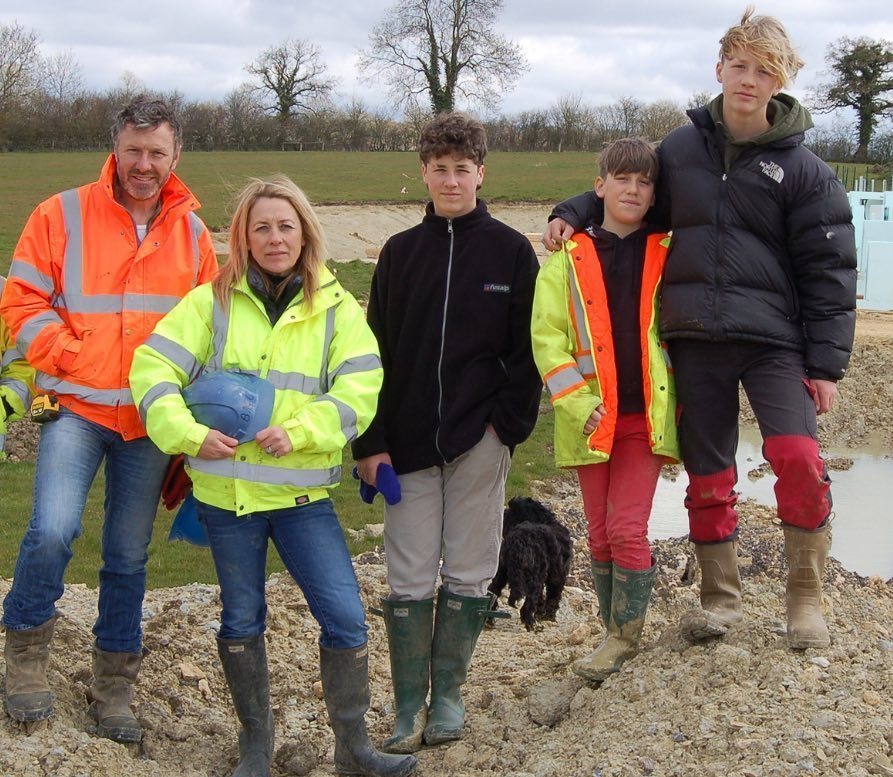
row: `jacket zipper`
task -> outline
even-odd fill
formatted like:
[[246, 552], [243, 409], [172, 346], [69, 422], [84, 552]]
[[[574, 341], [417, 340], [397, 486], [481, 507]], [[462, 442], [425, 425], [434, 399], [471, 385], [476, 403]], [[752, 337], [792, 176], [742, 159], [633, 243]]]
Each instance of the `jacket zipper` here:
[[447, 226], [449, 237], [449, 244], [446, 286], [443, 309], [440, 352], [438, 362], [438, 425], [435, 435], [435, 446], [442, 460], [446, 463], [447, 459], [440, 446], [439, 438], [443, 416], [443, 401], [444, 397], [443, 380], [443, 363], [445, 348], [445, 336], [451, 284], [451, 276], [454, 246], [453, 219], [447, 219]]

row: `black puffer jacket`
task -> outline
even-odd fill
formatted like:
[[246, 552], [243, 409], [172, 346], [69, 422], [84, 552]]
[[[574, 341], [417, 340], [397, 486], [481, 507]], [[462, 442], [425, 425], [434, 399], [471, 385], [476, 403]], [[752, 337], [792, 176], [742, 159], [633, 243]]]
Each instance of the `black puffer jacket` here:
[[528, 437], [536, 422], [542, 384], [533, 359], [530, 338], [531, 309], [538, 262], [530, 242], [520, 233], [492, 217], [480, 200], [474, 212], [450, 220], [435, 215], [430, 204], [422, 223], [389, 239], [383, 248], [373, 278], [367, 319], [379, 342], [385, 375], [376, 417], [369, 429], [351, 445], [356, 459], [387, 451], [400, 474], [448, 463], [480, 442], [490, 422], [502, 442], [512, 448]]
[[[856, 257], [851, 212], [844, 188], [825, 163], [802, 145], [804, 126], [810, 126], [808, 115], [789, 95], [778, 95], [776, 126], [768, 143], [745, 144], [736, 155], [727, 154], [725, 134], [706, 107], [688, 112], [693, 124], [674, 130], [661, 144], [660, 206], [657, 216], [669, 212], [672, 241], [663, 279], [661, 333], [665, 339], [742, 340], [772, 344], [804, 351], [808, 376], [836, 380], [843, 376], [849, 361], [855, 326]], [[553, 212], [578, 226], [597, 216], [592, 207], [594, 196], [565, 202]]]

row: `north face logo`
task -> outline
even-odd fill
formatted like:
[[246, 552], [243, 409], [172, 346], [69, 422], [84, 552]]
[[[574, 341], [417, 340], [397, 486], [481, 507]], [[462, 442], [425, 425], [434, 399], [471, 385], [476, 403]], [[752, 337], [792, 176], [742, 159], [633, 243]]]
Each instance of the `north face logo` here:
[[762, 169], [762, 172], [774, 180], [778, 183], [781, 183], [784, 177], [784, 171], [776, 162], [766, 162], [760, 161], [759, 164]]

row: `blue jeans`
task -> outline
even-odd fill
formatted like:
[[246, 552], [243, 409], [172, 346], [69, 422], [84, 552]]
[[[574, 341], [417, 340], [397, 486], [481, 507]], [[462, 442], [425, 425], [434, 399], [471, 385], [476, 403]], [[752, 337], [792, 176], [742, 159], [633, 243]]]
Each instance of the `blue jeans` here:
[[105, 459], [105, 511], [102, 536], [102, 566], [99, 573], [98, 618], [93, 629], [99, 649], [110, 652], [139, 652], [141, 648], [141, 622], [149, 544], [168, 458], [147, 437], [126, 441], [116, 432], [62, 408], [57, 420], [42, 425], [34, 484], [32, 515], [18, 554], [12, 586], [4, 601], [3, 623], [10, 631], [37, 627], [54, 615], [56, 602], [64, 592], [63, 576], [73, 554], [72, 543], [82, 534], [82, 519], [87, 496], [101, 463]]
[[197, 502], [199, 518], [206, 528], [220, 586], [222, 605], [220, 639], [245, 639], [264, 633], [267, 609], [265, 595], [266, 564], [268, 540], [272, 540], [288, 571], [302, 590], [312, 614], [321, 627], [320, 644], [328, 648], [355, 648], [367, 642], [365, 614], [350, 555], [331, 500], [325, 499], [300, 506], [252, 513], [238, 518], [234, 512]]

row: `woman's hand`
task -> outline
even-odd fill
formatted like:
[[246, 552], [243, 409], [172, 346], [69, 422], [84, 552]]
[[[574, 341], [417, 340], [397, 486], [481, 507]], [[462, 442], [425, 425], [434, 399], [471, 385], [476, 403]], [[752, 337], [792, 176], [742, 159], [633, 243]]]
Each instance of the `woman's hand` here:
[[215, 429], [210, 429], [198, 452], [197, 457], [203, 459], [216, 460], [234, 457], [239, 442], [237, 439], [230, 437]]
[[377, 472], [379, 464], [384, 463], [392, 467], [392, 462], [389, 453], [385, 452], [356, 460], [357, 472], [361, 479], [368, 484], [374, 487], [376, 486]]
[[293, 446], [285, 430], [280, 426], [272, 426], [261, 430], [255, 437], [255, 442], [264, 449], [266, 453], [276, 458], [286, 455], [293, 451]]

